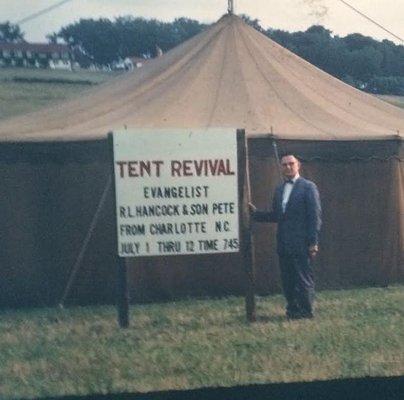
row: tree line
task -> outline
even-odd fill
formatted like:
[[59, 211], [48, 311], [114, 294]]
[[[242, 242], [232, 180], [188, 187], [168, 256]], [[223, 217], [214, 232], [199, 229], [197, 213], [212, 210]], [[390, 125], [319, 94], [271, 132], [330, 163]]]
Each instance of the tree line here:
[[[379, 41], [367, 36], [357, 33], [350, 34], [344, 37], [333, 35], [331, 31], [320, 25], [313, 25], [305, 31], [291, 32], [275, 29], [264, 29], [258, 20], [242, 15], [243, 20], [265, 35], [323, 70], [353, 86], [371, 93], [404, 95], [404, 47], [388, 40]], [[204, 30], [209, 25], [187, 18], [178, 18], [171, 22], [163, 22], [159, 20], [128, 16], [124, 16], [111, 20], [105, 18], [95, 19], [83, 19], [63, 27], [57, 32], [47, 35], [50, 42], [62, 40], [73, 47], [78, 48], [100, 66], [108, 65], [117, 60], [134, 56], [146, 58], [154, 57], [160, 49], [167, 51]], [[18, 26], [6, 22], [0, 25], [0, 41], [14, 41], [23, 40], [24, 35]]]
[[311, 27], [304, 32], [296, 32], [292, 33], [279, 30], [269, 30], [265, 33], [272, 39], [323, 70], [351, 85], [369, 92], [381, 94], [387, 94], [404, 95], [404, 46], [399, 46], [388, 40], [378, 41], [372, 38], [356, 33], [350, 34], [344, 37], [332, 36], [331, 32], [322, 26], [317, 25]]
[[61, 39], [72, 46], [78, 46], [99, 65], [107, 65], [117, 60], [135, 56], [145, 58], [155, 57], [159, 48], [164, 52], [169, 50], [204, 30], [208, 26], [192, 19], [184, 18], [178, 18], [171, 22], [164, 22], [154, 19], [135, 18], [131, 16], [117, 17], [114, 21], [105, 18], [97, 19], [84, 19], [61, 28], [58, 32], [47, 36], [50, 41]]
[[260, 24], [259, 20], [243, 15], [244, 21], [268, 37], [314, 65], [334, 76], [355, 87], [372, 93], [385, 94], [404, 95], [404, 47], [388, 40], [379, 41], [367, 36], [357, 33], [350, 34], [344, 37], [333, 35], [331, 31], [320, 25], [313, 25], [305, 31], [291, 32], [275, 29], [264, 29]]

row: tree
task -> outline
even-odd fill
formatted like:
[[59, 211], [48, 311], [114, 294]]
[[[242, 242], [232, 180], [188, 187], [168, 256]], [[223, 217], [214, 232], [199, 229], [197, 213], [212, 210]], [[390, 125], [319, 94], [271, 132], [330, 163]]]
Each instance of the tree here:
[[365, 47], [375, 47], [377, 46], [377, 42], [372, 38], [358, 33], [354, 33], [348, 35], [343, 39], [347, 46], [350, 51], [360, 50], [361, 49]]
[[0, 23], [0, 42], [12, 43], [23, 42], [24, 40], [24, 33], [22, 32], [21, 31], [19, 26], [11, 23], [7, 21], [3, 23]]
[[65, 26], [56, 34], [48, 35], [48, 39], [61, 38], [72, 46], [79, 46], [87, 55], [91, 57], [100, 65], [106, 65], [121, 58], [130, 56], [149, 57], [155, 56], [157, 46], [164, 51], [169, 50], [205, 29], [206, 25], [202, 24], [197, 21], [185, 18], [177, 18], [171, 24], [153, 19], [135, 18], [131, 16], [121, 16], [112, 21], [107, 19], [82, 19], [78, 22]]
[[348, 35], [344, 37], [332, 36], [332, 32], [320, 25], [315, 25], [302, 32], [291, 33], [279, 30], [267, 30], [266, 35], [316, 66], [358, 88], [379, 93], [402, 93], [402, 79], [404, 79], [404, 46], [398, 46], [387, 40], [380, 42], [372, 38], [357, 33]]
[[371, 79], [367, 87], [367, 90], [373, 93], [382, 94], [390, 94], [395, 95], [404, 96], [404, 77], [397, 77], [393, 76], [385, 77], [379, 76], [381, 77], [376, 77]]
[[278, 30], [271, 30], [267, 31], [267, 35], [279, 43], [316, 66], [333, 75], [338, 77], [342, 77], [345, 71], [344, 69], [345, 47], [339, 38], [331, 35], [332, 32], [320, 25], [313, 25], [304, 32], [300, 32], [290, 33]]
[[381, 71], [382, 54], [378, 52], [375, 48], [371, 47], [365, 47], [348, 53], [346, 61], [347, 65], [346, 69], [348, 74], [352, 76], [355, 79], [362, 82], [366, 85], [367, 82], [374, 77], [379, 75]]
[[47, 34], [46, 37], [49, 43], [53, 44], [57, 44], [58, 42], [58, 35], [55, 33], [50, 33], [52, 34]]
[[57, 35], [67, 43], [72, 46], [78, 46], [84, 50], [84, 53], [92, 57], [96, 63], [106, 66], [118, 58], [118, 52], [120, 44], [120, 38], [113, 24], [110, 20], [103, 18], [98, 20], [90, 19], [80, 19], [80, 21], [62, 28]]
[[261, 21], [257, 19], [253, 19], [247, 15], [243, 14], [240, 15], [240, 16], [244, 22], [251, 26], [258, 31], [262, 33], [266, 32], [265, 31], [265, 29], [261, 26], [260, 22]]

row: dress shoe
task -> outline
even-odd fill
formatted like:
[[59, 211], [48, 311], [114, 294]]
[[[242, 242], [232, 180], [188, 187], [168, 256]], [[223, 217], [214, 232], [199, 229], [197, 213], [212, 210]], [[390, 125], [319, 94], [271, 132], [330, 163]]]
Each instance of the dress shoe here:
[[309, 319], [313, 319], [314, 317], [313, 313], [305, 313], [301, 312], [297, 313], [291, 313], [290, 312], [286, 313], [287, 320], [292, 320]]

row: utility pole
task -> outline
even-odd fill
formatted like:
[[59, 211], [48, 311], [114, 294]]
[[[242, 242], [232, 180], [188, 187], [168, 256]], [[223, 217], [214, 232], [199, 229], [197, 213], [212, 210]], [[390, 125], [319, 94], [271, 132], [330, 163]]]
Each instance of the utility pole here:
[[228, 14], [234, 14], [234, 0], [228, 0]]

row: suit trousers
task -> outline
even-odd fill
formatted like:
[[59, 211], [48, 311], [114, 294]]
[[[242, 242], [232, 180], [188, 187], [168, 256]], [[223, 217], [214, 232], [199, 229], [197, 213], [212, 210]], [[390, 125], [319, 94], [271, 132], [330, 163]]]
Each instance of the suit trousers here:
[[279, 254], [279, 260], [283, 290], [287, 303], [286, 313], [290, 316], [296, 314], [307, 316], [311, 316], [313, 312], [314, 292], [314, 277], [312, 263], [308, 255], [302, 254]]

